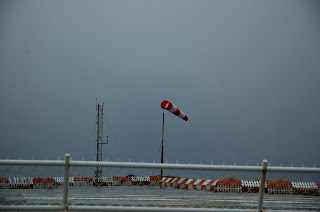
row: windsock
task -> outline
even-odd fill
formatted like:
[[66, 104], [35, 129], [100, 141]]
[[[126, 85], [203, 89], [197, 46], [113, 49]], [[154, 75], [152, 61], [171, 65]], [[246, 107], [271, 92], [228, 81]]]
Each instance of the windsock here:
[[166, 100], [164, 100], [161, 104], [161, 108], [164, 109], [168, 110], [169, 111], [175, 115], [186, 121], [188, 121], [188, 116], [186, 115], [179, 109], [173, 104], [170, 102]]

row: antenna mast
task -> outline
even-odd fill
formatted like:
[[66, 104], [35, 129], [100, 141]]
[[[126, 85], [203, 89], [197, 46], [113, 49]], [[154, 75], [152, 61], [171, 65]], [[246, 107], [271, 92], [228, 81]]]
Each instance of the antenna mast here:
[[[97, 144], [97, 151], [96, 160], [97, 162], [102, 161], [102, 152], [103, 154], [102, 148], [102, 144], [108, 144], [108, 139], [106, 143], [103, 142], [103, 109], [104, 103], [100, 104], [96, 98], [96, 102], [97, 120], [97, 140], [96, 138]], [[104, 184], [102, 177], [102, 167], [97, 167], [95, 172], [93, 173], [95, 174], [94, 181], [96, 185], [100, 185]]]

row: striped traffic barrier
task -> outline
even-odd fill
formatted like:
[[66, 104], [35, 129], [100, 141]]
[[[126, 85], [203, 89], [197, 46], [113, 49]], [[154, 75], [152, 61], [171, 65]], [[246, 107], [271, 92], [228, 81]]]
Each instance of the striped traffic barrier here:
[[[259, 180], [253, 181], [245, 180], [241, 180], [242, 188], [242, 192], [253, 193], [258, 193], [259, 191], [260, 186], [260, 182]], [[265, 188], [267, 188], [267, 182], [265, 185]]]
[[205, 185], [205, 190], [210, 191], [215, 191], [216, 185], [216, 181], [214, 180], [206, 180], [203, 184], [204, 187]]
[[269, 182], [268, 180], [267, 185], [268, 193], [273, 194], [288, 194], [292, 193], [292, 186], [290, 182]]
[[180, 179], [177, 183], [176, 187], [180, 189], [185, 189], [185, 183], [190, 179], [188, 178], [180, 178]]
[[177, 182], [181, 179], [177, 177], [175, 178], [174, 178], [169, 182], [169, 186], [172, 187], [174, 187], [175, 189]]
[[220, 179], [222, 180], [218, 180], [217, 185], [216, 183], [217, 187], [216, 191], [221, 192], [229, 192], [238, 193], [242, 192], [242, 186], [241, 181], [237, 180], [228, 180]]
[[319, 183], [317, 184], [314, 182], [291, 182], [292, 186], [293, 193], [298, 194], [305, 194], [314, 195], [319, 193]]
[[131, 177], [132, 185], [150, 185], [150, 177], [148, 176], [133, 176]]
[[186, 188], [189, 189], [193, 189], [193, 187], [194, 183], [198, 180], [196, 179], [189, 179], [186, 183]]
[[168, 181], [169, 181], [173, 178], [167, 177], [163, 177], [160, 183], [161, 183], [162, 186], [167, 187], [167, 185]]
[[150, 182], [151, 180], [150, 185], [159, 185], [160, 183], [160, 176], [150, 176]]
[[198, 184], [196, 188], [198, 190], [206, 190], [206, 186], [204, 185], [203, 184], [208, 180], [202, 179]]

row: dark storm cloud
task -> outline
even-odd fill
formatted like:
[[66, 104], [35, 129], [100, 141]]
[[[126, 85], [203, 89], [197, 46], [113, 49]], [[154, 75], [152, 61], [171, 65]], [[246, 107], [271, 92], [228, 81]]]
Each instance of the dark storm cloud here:
[[159, 104], [165, 99], [170, 100], [189, 116], [190, 120], [186, 123], [166, 112], [165, 140], [167, 147], [167, 157], [168, 161], [215, 163], [255, 163], [266, 158], [272, 163], [318, 165], [320, 113], [319, 84], [320, 51], [319, 4], [315, 1], [90, 1], [2, 1], [0, 9], [0, 90], [1, 100], [0, 111], [1, 119], [0, 123], [1, 157], [30, 158], [34, 155], [37, 159], [62, 157], [64, 153], [70, 152], [75, 160], [88, 155], [88, 159], [93, 159], [94, 143], [92, 139], [95, 120], [95, 97], [100, 97], [105, 103], [106, 132], [111, 133], [111, 143], [104, 147], [104, 156], [110, 160], [136, 160], [152, 161], [156, 156], [161, 140], [162, 111]]

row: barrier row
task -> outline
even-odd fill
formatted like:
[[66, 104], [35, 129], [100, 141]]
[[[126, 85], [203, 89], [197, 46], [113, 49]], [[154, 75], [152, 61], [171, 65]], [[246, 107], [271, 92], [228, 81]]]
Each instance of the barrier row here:
[[[163, 177], [160, 182], [161, 185], [165, 187], [171, 187], [181, 189], [189, 189], [204, 190], [218, 192], [224, 192], [239, 193], [243, 192], [250, 193], [258, 193], [260, 186], [260, 181], [234, 180], [226, 180], [222, 179], [218, 180], [213, 180], [181, 178], [179, 177], [175, 178], [169, 177]], [[271, 182], [269, 181], [265, 183], [265, 193], [274, 194], [301, 194], [316, 195], [320, 195], [320, 183], [308, 182]]]
[[54, 177], [56, 178], [46, 177], [33, 177], [35, 178], [27, 177], [14, 177], [8, 178], [4, 177], [0, 177], [0, 188], [5, 189], [5, 188], [14, 189], [28, 189], [47, 188], [54, 188], [63, 185], [63, 176], [62, 178]]
[[[239, 193], [243, 192], [252, 193], [259, 193], [260, 181], [234, 180], [226, 180], [222, 179], [218, 180], [202, 179], [195, 179], [176, 177], [163, 177], [160, 182], [160, 176], [127, 176], [123, 177], [119, 176], [112, 176], [110, 177], [103, 177], [99, 179], [104, 185], [113, 186], [150, 185], [156, 186], [160, 184], [165, 187], [172, 187], [182, 189], [189, 189], [204, 190], [218, 192], [226, 192]], [[35, 178], [27, 177], [14, 177], [8, 178], [4, 177], [0, 177], [0, 188], [5, 189], [30, 189], [51, 188], [55, 188], [64, 185], [64, 177], [33, 177]], [[271, 194], [299, 194], [320, 195], [320, 183], [310, 182], [275, 182], [267, 181], [265, 184], [265, 192]], [[95, 185], [95, 179], [91, 177], [69, 177], [69, 186], [91, 186]]]
[[[109, 186], [134, 185], [159, 185], [160, 177], [158, 176], [127, 176], [123, 177], [117, 176], [113, 176], [109, 177], [103, 177], [100, 179], [96, 179], [92, 177], [69, 177], [69, 186], [94, 186], [97, 181], [101, 185]], [[50, 188], [55, 188], [64, 185], [64, 177], [21, 177], [9, 177], [11, 178], [4, 177], [0, 177], [0, 189], [27, 189]]]

